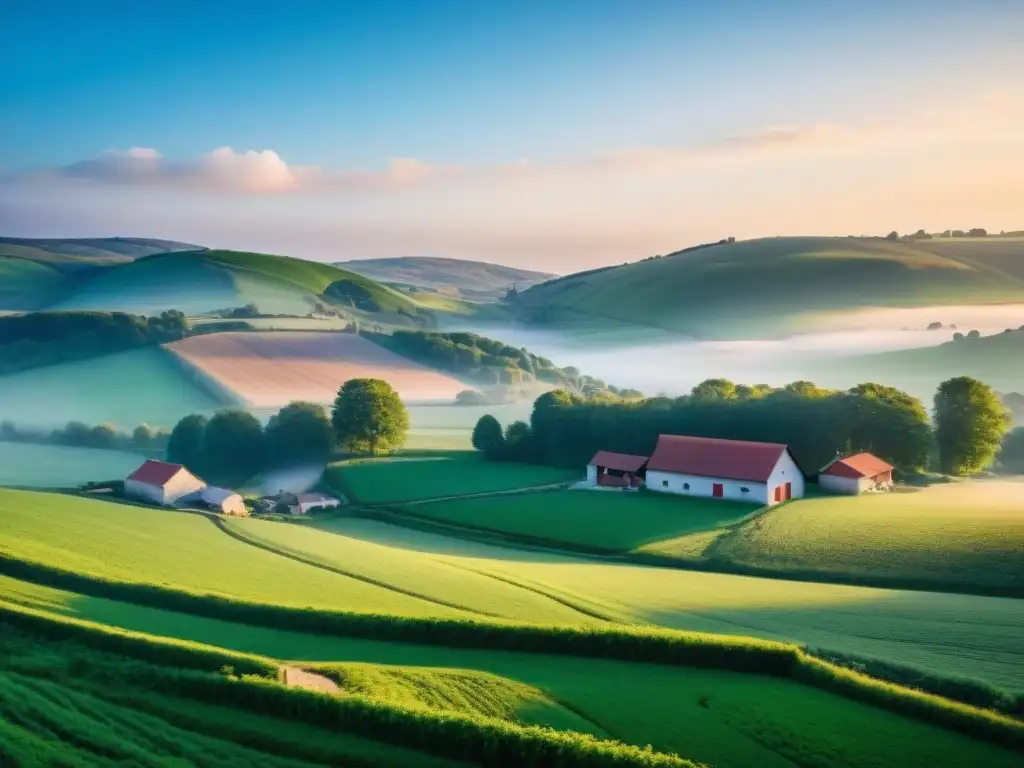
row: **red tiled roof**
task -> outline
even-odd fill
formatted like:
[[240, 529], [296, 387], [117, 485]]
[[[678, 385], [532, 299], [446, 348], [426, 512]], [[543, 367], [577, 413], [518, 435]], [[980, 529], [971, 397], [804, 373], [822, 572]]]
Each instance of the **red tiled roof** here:
[[648, 464], [648, 471], [663, 471], [717, 478], [766, 483], [781, 457], [789, 448], [782, 444], [670, 435], [661, 435]]
[[638, 472], [648, 461], [649, 457], [617, 453], [605, 451], [598, 451], [588, 464], [618, 471], [629, 472]]
[[180, 471], [185, 468], [181, 465], [154, 460], [147, 460], [126, 479], [159, 487], [163, 487]]
[[825, 469], [822, 474], [833, 475], [850, 478], [869, 478], [892, 471], [894, 467], [866, 451], [852, 456], [836, 460]]

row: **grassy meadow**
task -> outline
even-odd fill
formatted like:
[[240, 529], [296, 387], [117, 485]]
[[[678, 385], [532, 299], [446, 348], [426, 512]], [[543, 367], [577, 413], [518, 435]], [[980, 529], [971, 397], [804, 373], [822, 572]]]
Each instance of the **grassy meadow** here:
[[651, 542], [708, 530], [735, 522], [756, 511], [757, 506], [711, 499], [683, 498], [643, 492], [631, 493], [572, 489], [534, 492], [484, 498], [433, 502], [409, 507], [411, 513], [440, 521], [603, 550], [628, 551]]
[[193, 412], [211, 412], [223, 405], [186, 378], [166, 351], [157, 347], [145, 347], [106, 356], [38, 368], [0, 376], [0, 420], [8, 419], [20, 425], [53, 427], [64, 426], [68, 421], [77, 420], [90, 424], [111, 423], [127, 431], [144, 422], [157, 426], [171, 427], [183, 416]]
[[886, 494], [854, 497], [819, 496], [786, 504], [724, 536], [710, 548], [715, 556], [741, 563], [788, 571], [806, 569], [822, 572], [944, 582], [999, 587], [1024, 586], [1024, 481], [983, 481], [952, 483]]
[[357, 500], [364, 503], [394, 503], [472, 494], [498, 492], [566, 482], [579, 478], [579, 472], [537, 465], [489, 462], [474, 452], [461, 452], [442, 455], [419, 457], [354, 460], [331, 465], [326, 472], [327, 482], [347, 491]]
[[[738, 768], [749, 765], [818, 767], [898, 765], [1015, 765], [1018, 757], [1007, 750], [783, 678], [719, 670], [504, 651], [460, 649], [299, 634], [269, 627], [251, 627], [89, 598], [77, 598], [66, 594], [36, 595], [36, 602], [58, 612], [84, 614], [123, 627], [192, 640], [301, 663], [339, 680], [346, 693], [417, 711], [489, 717], [525, 723], [533, 721], [672, 752], [712, 765]], [[190, 706], [193, 719], [226, 711], [200, 702], [172, 696], [114, 690], [108, 685], [102, 689], [108, 695], [128, 696], [145, 714], [158, 713], [182, 725]], [[34, 669], [82, 671], [100, 678], [106, 667], [91, 653], [89, 666], [69, 664], [81, 653], [64, 643], [58, 659], [37, 643], [25, 662], [17, 652], [8, 674], [30, 676]], [[265, 736], [287, 741], [297, 733], [289, 723], [235, 713], [236, 728], [248, 729], [251, 744], [267, 745], [253, 737], [263, 728], [272, 728]], [[201, 737], [222, 720], [214, 716], [206, 727], [195, 727]], [[10, 596], [10, 580], [0, 578], [0, 595]], [[148, 667], [129, 660], [120, 664], [146, 673]], [[374, 742], [356, 741], [353, 748], [373, 749]], [[316, 723], [305, 723], [308, 735], [317, 735]], [[338, 742], [316, 739], [316, 744], [330, 745]], [[227, 727], [222, 738], [238, 731]], [[3, 635], [9, 649], [12, 635]]]
[[0, 254], [0, 310], [32, 310], [45, 306], [61, 297], [69, 288], [70, 284], [66, 276], [46, 265], [23, 259], [10, 257]]
[[5, 485], [33, 488], [64, 488], [78, 486], [90, 481], [120, 479], [132, 472], [145, 460], [143, 456], [129, 452], [51, 445], [0, 442], [0, 486]]

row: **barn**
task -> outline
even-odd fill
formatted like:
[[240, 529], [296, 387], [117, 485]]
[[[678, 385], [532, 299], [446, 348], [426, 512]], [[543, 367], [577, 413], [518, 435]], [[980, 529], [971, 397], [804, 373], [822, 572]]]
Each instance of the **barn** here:
[[682, 495], [728, 499], [769, 505], [804, 496], [804, 476], [787, 446], [783, 444], [671, 435], [661, 435], [646, 468], [646, 485], [649, 490]]
[[587, 483], [592, 486], [601, 487], [635, 488], [642, 486], [641, 474], [647, 464], [649, 457], [603, 451], [598, 451], [587, 465]]
[[237, 516], [248, 516], [248, 511], [243, 498], [240, 494], [229, 489], [207, 485], [200, 493], [199, 499], [207, 507], [226, 515]]
[[320, 509], [333, 508], [338, 506], [342, 503], [338, 499], [328, 495], [320, 493], [302, 493], [297, 495], [297, 499], [293, 514], [306, 514], [315, 509]]
[[192, 474], [183, 465], [154, 460], [147, 460], [136, 470], [125, 479], [125, 495], [161, 505], [173, 505], [184, 497], [200, 492], [207, 486], [204, 482]]
[[856, 495], [871, 491], [889, 491], [893, 485], [892, 474], [894, 467], [870, 453], [863, 452], [845, 458], [838, 456], [819, 472], [819, 484], [823, 490], [836, 493]]

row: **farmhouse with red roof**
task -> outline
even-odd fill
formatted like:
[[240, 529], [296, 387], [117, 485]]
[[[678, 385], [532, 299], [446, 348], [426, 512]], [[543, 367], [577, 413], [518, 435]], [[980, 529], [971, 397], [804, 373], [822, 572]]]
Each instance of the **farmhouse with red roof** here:
[[649, 490], [683, 495], [729, 499], [769, 505], [804, 496], [804, 476], [787, 446], [782, 444], [671, 435], [660, 435], [655, 449], [646, 466], [646, 485]]
[[864, 452], [844, 458], [839, 456], [820, 470], [819, 483], [822, 489], [838, 493], [858, 495], [870, 491], [886, 491], [891, 489], [893, 484], [892, 474], [894, 467], [870, 453]]
[[125, 480], [125, 495], [162, 505], [172, 505], [184, 497], [201, 492], [207, 484], [192, 474], [183, 465], [153, 460], [147, 460]]

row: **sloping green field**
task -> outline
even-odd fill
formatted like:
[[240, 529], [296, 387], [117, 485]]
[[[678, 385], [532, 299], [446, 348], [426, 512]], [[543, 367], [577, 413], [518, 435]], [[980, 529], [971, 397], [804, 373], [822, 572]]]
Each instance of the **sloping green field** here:
[[105, 481], [124, 478], [142, 464], [145, 457], [130, 452], [52, 445], [0, 442], [0, 485], [18, 486], [32, 488], [67, 488], [79, 486], [90, 481]]
[[129, 431], [142, 422], [170, 428], [183, 416], [193, 412], [210, 412], [224, 405], [191, 382], [166, 351], [158, 347], [145, 347], [110, 355], [38, 368], [0, 376], [0, 420], [8, 419], [20, 425], [53, 427], [64, 426], [68, 421], [79, 420], [91, 425], [109, 422]]
[[[463, 649], [307, 635], [264, 627], [249, 627], [43, 589], [0, 577], [0, 596], [63, 613], [87, 615], [111, 624], [281, 658], [321, 662], [312, 668], [336, 678], [347, 692], [364, 695], [385, 703], [429, 711], [461, 713], [528, 722], [532, 718], [558, 728], [570, 728], [678, 754], [716, 766], [739, 768], [752, 765], [818, 768], [902, 765], [968, 766], [1012, 766], [1018, 758], [1007, 750], [786, 679], [718, 670], [506, 651]], [[250, 749], [273, 736], [285, 741], [298, 735], [298, 726], [264, 717], [236, 716], [234, 729], [227, 727], [226, 710], [174, 697], [125, 693], [142, 711], [184, 726], [184, 711], [213, 721], [190, 728], [200, 738], [219, 723], [225, 740], [248, 726]], [[75, 647], [65, 645], [56, 659], [48, 647], [36, 645], [29, 659], [7, 650], [20, 684], [28, 664], [77, 676], [90, 673], [101, 680], [103, 662], [90, 655], [90, 665], [74, 664]], [[351, 746], [357, 755], [372, 751], [373, 744], [356, 739]], [[122, 665], [144, 674], [147, 668], [128, 661]], [[85, 706], [87, 710], [106, 715], [106, 708]], [[109, 685], [101, 690], [113, 695], [119, 688]], [[10, 709], [20, 699], [1, 700]], [[309, 723], [307, 734], [315, 737], [316, 729]], [[323, 738], [325, 747], [339, 742]]]
[[439, 457], [360, 460], [331, 465], [326, 472], [327, 480], [352, 493], [357, 500], [366, 503], [392, 503], [470, 494], [496, 492], [566, 482], [578, 478], [579, 472], [546, 466], [485, 461], [478, 453], [462, 452]]
[[67, 278], [49, 266], [24, 259], [8, 257], [0, 255], [0, 310], [34, 310], [44, 307], [60, 298], [69, 288], [69, 282]]
[[440, 521], [582, 546], [614, 551], [627, 551], [651, 542], [715, 528], [734, 522], [756, 511], [757, 506], [710, 499], [685, 498], [647, 493], [627, 493], [616, 491], [572, 490], [554, 490], [483, 498], [433, 502], [408, 507], [408, 512]]
[[564, 327], [625, 324], [662, 328], [701, 338], [754, 338], [806, 330], [805, 324], [818, 313], [872, 307], [907, 307], [1024, 301], [1024, 269], [1018, 266], [1024, 254], [1024, 241], [1001, 244], [999, 248], [942, 245], [945, 251], [933, 250], [929, 240], [912, 244], [860, 238], [778, 237], [719, 245], [551, 281], [524, 292], [517, 301], [520, 316], [529, 322]]
[[741, 563], [791, 571], [803, 569], [835, 573], [1019, 588], [1024, 589], [1024, 482], [973, 481], [889, 494], [854, 497], [826, 496], [799, 500], [776, 509], [722, 538], [714, 548], [716, 556]]

